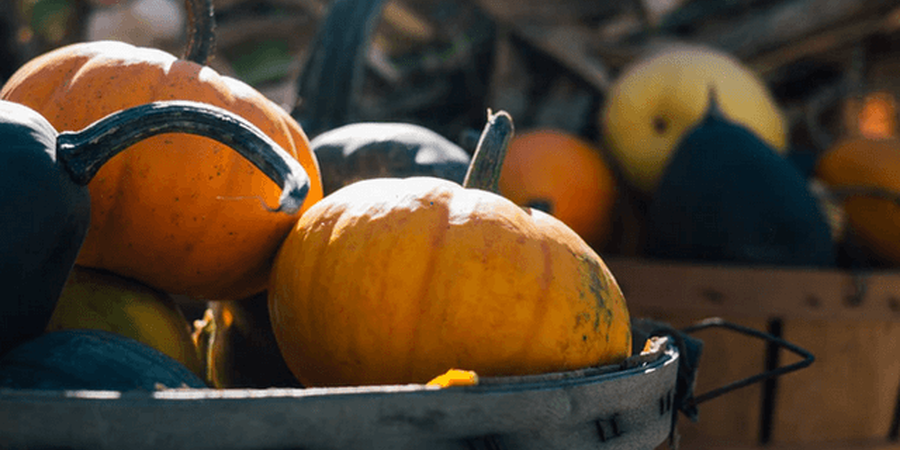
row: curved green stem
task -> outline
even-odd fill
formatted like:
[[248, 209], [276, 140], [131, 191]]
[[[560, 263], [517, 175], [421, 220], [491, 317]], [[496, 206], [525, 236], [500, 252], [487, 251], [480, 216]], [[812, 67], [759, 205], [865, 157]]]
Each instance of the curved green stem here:
[[198, 135], [213, 139], [234, 149], [281, 187], [283, 191], [276, 211], [294, 214], [299, 210], [306, 198], [310, 185], [309, 177], [300, 163], [257, 127], [245, 119], [226, 110], [199, 102], [187, 101], [161, 101], [138, 106], [111, 114], [76, 132], [61, 132], [57, 139], [57, 154], [60, 162], [67, 170], [75, 182], [84, 185], [88, 184], [103, 164], [122, 151], [141, 140], [164, 133], [182, 133]]
[[201, 65], [207, 65], [209, 59], [213, 52], [215, 44], [215, 35], [214, 31], [216, 25], [212, 0], [185, 0], [185, 6], [188, 18], [188, 31], [187, 42], [183, 58]]
[[507, 151], [508, 145], [514, 134], [514, 125], [511, 117], [505, 110], [494, 113], [488, 110], [488, 120], [483, 130], [463, 184], [464, 187], [484, 190], [499, 193], [498, 184], [504, 159]]

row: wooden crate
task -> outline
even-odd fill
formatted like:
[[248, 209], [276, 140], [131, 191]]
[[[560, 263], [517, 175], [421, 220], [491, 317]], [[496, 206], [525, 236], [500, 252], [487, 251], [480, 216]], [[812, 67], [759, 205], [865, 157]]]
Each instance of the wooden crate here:
[[[699, 421], [693, 424], [683, 417], [678, 421], [682, 448], [867, 449], [900, 448], [897, 437], [900, 384], [900, 272], [855, 274], [839, 270], [756, 268], [655, 262], [631, 258], [607, 257], [607, 263], [623, 289], [632, 315], [661, 319], [679, 328], [708, 317], [720, 317], [746, 326], [769, 331], [813, 353], [817, 359], [811, 366], [765, 383], [751, 385], [699, 405]], [[766, 370], [767, 364], [787, 365], [798, 359], [786, 352], [768, 349], [761, 341], [720, 330], [705, 330], [694, 335], [705, 342], [699, 369], [696, 394]]]

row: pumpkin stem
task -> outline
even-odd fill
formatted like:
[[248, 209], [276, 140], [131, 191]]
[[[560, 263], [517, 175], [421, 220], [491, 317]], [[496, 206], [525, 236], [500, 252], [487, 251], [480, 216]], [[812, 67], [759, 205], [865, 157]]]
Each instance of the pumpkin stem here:
[[507, 151], [508, 145], [514, 134], [514, 127], [512, 118], [505, 110], [494, 113], [488, 110], [488, 120], [483, 130], [462, 186], [467, 188], [480, 189], [492, 192], [499, 193], [498, 184], [504, 159]]
[[156, 135], [167, 133], [182, 133], [198, 135], [213, 139], [234, 149], [281, 187], [282, 191], [278, 208], [273, 210], [293, 214], [299, 210], [306, 198], [310, 185], [309, 177], [300, 163], [257, 127], [245, 119], [224, 109], [193, 101], [163, 101], [146, 104], [113, 113], [78, 131], [68, 131], [60, 133], [57, 139], [57, 156], [74, 181], [82, 185], [87, 185], [105, 162], [137, 142]]
[[202, 65], [207, 65], [215, 45], [215, 35], [214, 31], [216, 25], [212, 0], [185, 0], [185, 6], [189, 25], [188, 29], [187, 44], [182, 58]]

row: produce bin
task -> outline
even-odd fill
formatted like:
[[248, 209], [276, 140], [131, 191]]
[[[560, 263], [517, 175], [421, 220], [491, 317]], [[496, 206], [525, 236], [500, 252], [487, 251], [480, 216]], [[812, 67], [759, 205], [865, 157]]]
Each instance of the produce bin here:
[[508, 448], [513, 449], [621, 449], [654, 448], [668, 438], [673, 422], [675, 389], [681, 354], [668, 338], [658, 339], [656, 347], [619, 365], [569, 372], [509, 378], [484, 378], [475, 386], [440, 388], [423, 385], [293, 389], [173, 389], [154, 392], [0, 390], [0, 434], [3, 448], [158, 449], [162, 448], [221, 449], [331, 448], [450, 449]]
[[[702, 317], [717, 316], [756, 329], [765, 330], [814, 353], [817, 361], [806, 370], [758, 384], [704, 404], [696, 423], [679, 422], [682, 448], [871, 449], [898, 448], [900, 369], [900, 273], [886, 270], [853, 272], [848, 270], [734, 266], [652, 261], [638, 258], [612, 257], [605, 259], [627, 297], [632, 314], [664, 321], [677, 327], [689, 324]], [[705, 343], [696, 385], [699, 391], [790, 361], [794, 358], [736, 335], [716, 335], [714, 339], [703, 331], [694, 334]]]
[[[509, 377], [481, 377], [476, 385], [444, 388], [421, 384], [327, 388], [210, 389], [163, 389], [155, 391], [86, 391], [0, 389], [0, 448], [169, 449], [378, 449], [647, 449], [663, 447], [678, 448], [678, 411], [696, 420], [697, 405], [743, 387], [808, 366], [814, 359], [807, 351], [763, 332], [713, 318], [678, 331], [664, 323], [642, 319], [633, 321], [634, 336], [646, 346], [622, 363], [565, 372]], [[784, 347], [802, 357], [800, 361], [748, 376], [694, 396], [693, 387], [704, 343], [688, 334], [712, 327], [724, 327]]]

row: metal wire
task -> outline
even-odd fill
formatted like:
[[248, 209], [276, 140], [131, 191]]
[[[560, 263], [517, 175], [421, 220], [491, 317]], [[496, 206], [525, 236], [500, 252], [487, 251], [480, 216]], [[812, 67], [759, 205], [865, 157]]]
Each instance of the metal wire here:
[[689, 405], [697, 405], [737, 389], [775, 377], [783, 375], [807, 367], [815, 361], [815, 356], [808, 351], [791, 343], [770, 334], [736, 324], [717, 317], [707, 319], [682, 329], [683, 333], [690, 334], [704, 329], [716, 327], [728, 329], [743, 334], [758, 338], [782, 348], [787, 349], [804, 359], [796, 363], [763, 372], [725, 385], [711, 390], [700, 395], [695, 396], [689, 401]]

